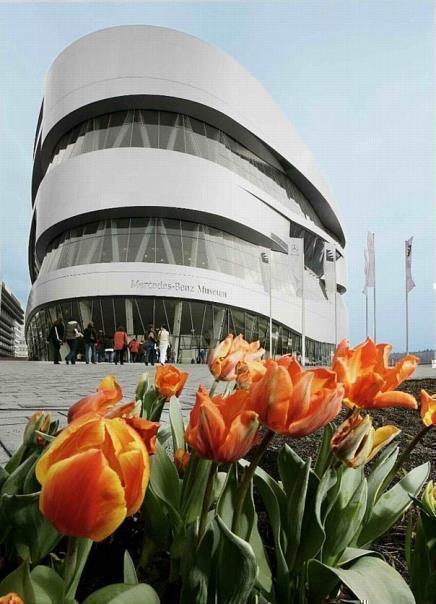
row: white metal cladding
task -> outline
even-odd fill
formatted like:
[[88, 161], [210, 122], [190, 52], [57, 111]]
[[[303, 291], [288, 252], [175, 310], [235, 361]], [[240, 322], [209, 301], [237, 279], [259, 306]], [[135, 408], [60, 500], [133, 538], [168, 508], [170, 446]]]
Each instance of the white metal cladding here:
[[[259, 274], [267, 268], [259, 265], [262, 251], [281, 241], [286, 248], [295, 233], [305, 232], [308, 246], [315, 244], [317, 256], [323, 241], [333, 244], [339, 252], [336, 264], [338, 284], [342, 292], [346, 286], [346, 269], [343, 249], [336, 239], [344, 238], [341, 227], [332, 235], [324, 227], [324, 218], [304, 209], [311, 196], [296, 203], [291, 197], [284, 199], [246, 170], [238, 161], [242, 142], [226, 144], [233, 133], [223, 130], [217, 143], [234, 154], [227, 163], [207, 153], [192, 153], [176, 146], [126, 145], [121, 140], [132, 122], [127, 121], [117, 134], [122, 144], [108, 147], [97, 140], [105, 128], [95, 128], [95, 134], [71, 139], [70, 155], [56, 151], [56, 145], [76, 124], [95, 125], [94, 117], [80, 114], [82, 108], [96, 103], [95, 116], [121, 110], [110, 106], [116, 99], [125, 98], [125, 113], [135, 120], [137, 112], [146, 124], [146, 109], [133, 110], [129, 105], [131, 95], [172, 100], [182, 105], [174, 110], [181, 116], [185, 138], [190, 128], [186, 101], [228, 117], [258, 138], [277, 154], [277, 159], [265, 146], [271, 165], [281, 169], [281, 157], [297, 169], [328, 201], [329, 212], [335, 214], [328, 192], [308, 150], [260, 84], [230, 57], [196, 38], [162, 28], [134, 26], [114, 28], [86, 36], [69, 47], [56, 59], [47, 78], [39, 139], [41, 143], [61, 124], [46, 160], [55, 154], [57, 158], [42, 179], [35, 199], [30, 246], [30, 260], [43, 268], [33, 285], [27, 309], [27, 319], [53, 302], [73, 298], [151, 296], [203, 301], [268, 315], [268, 280]], [[211, 229], [230, 234], [235, 250], [246, 242], [250, 249], [252, 269], [239, 272], [233, 268], [224, 271], [220, 263], [208, 258], [207, 270], [197, 263], [173, 263], [169, 254], [160, 264], [158, 259], [132, 262], [128, 250], [123, 262], [118, 261], [116, 249], [119, 244], [116, 220], [128, 220], [130, 234], [136, 217], [148, 218], [154, 224], [172, 219], [205, 225], [204, 233]], [[73, 257], [80, 244], [65, 245], [65, 252], [43, 262], [56, 240], [69, 230], [101, 221], [114, 224], [111, 259], [95, 255]], [[320, 273], [307, 271], [305, 289], [307, 336], [319, 342], [334, 342], [334, 306], [325, 294]], [[273, 319], [297, 331], [301, 331], [301, 293], [287, 281], [289, 271], [287, 254], [273, 253]], [[337, 337], [347, 336], [347, 312], [341, 295], [337, 294]], [[73, 112], [78, 112], [76, 123], [67, 122]], [[37, 145], [35, 166], [41, 149]], [[209, 242], [209, 257], [214, 244]]]
[[[66, 116], [87, 105], [107, 99], [132, 95], [159, 96], [189, 101], [212, 109], [234, 120], [267, 144], [300, 172], [319, 191], [335, 214], [337, 214], [328, 188], [309, 150], [262, 85], [229, 55], [192, 36], [176, 31], [158, 27], [138, 25], [116, 27], [96, 32], [80, 39], [69, 46], [55, 60], [47, 76], [44, 95], [44, 109], [41, 130], [41, 145], [52, 128]], [[338, 225], [340, 239], [344, 235]]]

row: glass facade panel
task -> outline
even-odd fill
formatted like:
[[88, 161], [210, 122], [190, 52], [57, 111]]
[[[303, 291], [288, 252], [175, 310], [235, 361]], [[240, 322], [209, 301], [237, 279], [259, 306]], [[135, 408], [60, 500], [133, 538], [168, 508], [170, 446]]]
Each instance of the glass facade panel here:
[[47, 171], [72, 157], [97, 150], [121, 147], [137, 147], [166, 149], [188, 154], [203, 158], [223, 166], [251, 182], [283, 203], [293, 211], [303, 215], [317, 225], [322, 227], [322, 223], [306, 197], [294, 184], [266, 146], [264, 150], [265, 156], [269, 158], [269, 162], [262, 159], [224, 132], [210, 125], [185, 115], [171, 112], [136, 109], [127, 111], [119, 111], [89, 119], [64, 135], [57, 145]]

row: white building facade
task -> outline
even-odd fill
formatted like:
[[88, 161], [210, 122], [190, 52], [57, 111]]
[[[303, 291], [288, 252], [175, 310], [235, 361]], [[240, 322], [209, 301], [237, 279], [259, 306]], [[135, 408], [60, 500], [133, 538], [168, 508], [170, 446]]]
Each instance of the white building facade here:
[[[131, 336], [143, 337], [148, 324], [169, 326], [176, 359], [189, 362], [229, 332], [244, 334], [247, 339], [260, 339], [268, 349], [270, 309], [273, 317], [273, 353], [300, 352], [303, 320], [308, 361], [328, 360], [335, 341], [347, 334], [347, 312], [342, 298], [346, 288], [345, 237], [330, 194], [307, 147], [259, 82], [230, 56], [194, 37], [161, 27], [122, 26], [96, 32], [76, 41], [58, 56], [48, 73], [35, 141], [32, 190], [33, 214], [29, 245], [29, 266], [33, 283], [26, 314], [26, 335], [31, 359], [47, 358], [46, 334], [55, 317], [75, 318], [84, 327], [90, 320], [108, 336], [121, 324]], [[291, 251], [295, 238], [304, 238], [304, 287], [297, 279]], [[334, 253], [335, 293], [328, 293], [324, 256], [326, 245]], [[273, 256], [270, 265], [262, 261], [266, 254]]]

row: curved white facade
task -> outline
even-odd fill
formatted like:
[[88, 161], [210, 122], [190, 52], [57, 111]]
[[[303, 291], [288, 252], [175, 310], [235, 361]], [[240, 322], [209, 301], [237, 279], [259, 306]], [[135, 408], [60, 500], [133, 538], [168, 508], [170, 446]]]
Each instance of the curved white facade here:
[[[291, 237], [305, 237], [306, 265], [304, 291], [308, 355], [315, 362], [327, 357], [333, 343], [347, 332], [347, 313], [341, 297], [346, 288], [345, 238], [329, 192], [310, 153], [263, 87], [230, 56], [189, 35], [159, 27], [127, 26], [98, 31], [73, 43], [58, 56], [48, 74], [36, 136], [33, 181], [33, 216], [29, 247], [29, 261], [33, 284], [27, 310], [27, 334], [33, 358], [45, 357], [43, 332], [57, 314], [73, 315], [83, 323], [92, 318], [98, 327], [109, 333], [117, 322], [126, 325], [129, 333], [141, 336], [147, 323], [168, 322], [180, 359], [190, 359], [194, 351], [208, 346], [227, 331], [239, 331], [268, 343], [269, 279], [261, 254], [273, 249], [272, 309], [276, 353], [301, 349], [301, 290], [292, 278]], [[336, 249], [336, 305], [325, 290], [322, 257], [325, 242]]]

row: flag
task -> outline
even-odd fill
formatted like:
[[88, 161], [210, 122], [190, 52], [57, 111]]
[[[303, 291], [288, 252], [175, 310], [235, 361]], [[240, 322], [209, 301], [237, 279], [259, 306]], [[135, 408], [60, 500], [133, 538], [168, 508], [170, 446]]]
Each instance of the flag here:
[[368, 283], [368, 272], [369, 268], [368, 259], [368, 253], [366, 247], [364, 250], [364, 269], [365, 281], [364, 286], [362, 292], [365, 295], [367, 295]]
[[366, 287], [375, 287], [375, 250], [374, 233], [368, 232], [367, 237], [367, 268]]
[[412, 276], [411, 272], [412, 258], [412, 249], [413, 235], [410, 239], [405, 241], [405, 258], [406, 280], [406, 293], [409, 293], [415, 286]]
[[303, 287], [303, 281], [302, 283], [304, 267], [304, 238], [290, 238], [288, 255], [290, 274], [291, 282], [296, 296], [302, 297]]
[[324, 242], [324, 259], [323, 263], [324, 275], [325, 286], [327, 298], [334, 301], [336, 292], [336, 251], [334, 245]]

